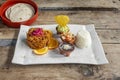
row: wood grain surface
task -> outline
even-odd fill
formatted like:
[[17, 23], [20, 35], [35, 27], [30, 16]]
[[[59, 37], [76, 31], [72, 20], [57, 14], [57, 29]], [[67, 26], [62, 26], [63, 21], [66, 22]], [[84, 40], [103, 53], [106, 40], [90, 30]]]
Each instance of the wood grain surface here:
[[[14, 51], [14, 47], [0, 47], [0, 51], [3, 53], [0, 53], [1, 57], [0, 55], [0, 79], [5, 80], [10, 80], [17, 79], [21, 80], [26, 79], [24, 80], [29, 79], [33, 80], [33, 79], [37, 80], [41, 79], [44, 80], [48, 79], [46, 80], [81, 80], [79, 79], [86, 80], [102, 80], [100, 79], [107, 80], [115, 80], [119, 77], [120, 73], [118, 70], [120, 70], [120, 62], [119, 64], [120, 58], [119, 59], [120, 53], [120, 49], [119, 51], [120, 44], [103, 44], [104, 50], [105, 48], [106, 57], [108, 58], [109, 62], [109, 64], [98, 66], [92, 65], [88, 65], [68, 64], [50, 65], [42, 65], [26, 66], [14, 65], [10, 63], [10, 61], [12, 57]], [[15, 75], [17, 76], [14, 76]]]
[[[119, 24], [120, 26], [120, 19], [119, 21], [120, 17], [120, 13], [118, 12], [110, 11], [112, 12], [106, 11], [39, 11], [39, 17], [37, 19], [32, 25], [36, 25], [36, 24], [40, 25], [45, 24], [55, 24], [55, 22], [54, 18], [56, 15], [63, 14], [68, 15], [70, 18], [70, 22], [68, 23], [73, 24], [94, 24], [97, 30], [98, 29], [120, 29]], [[7, 28], [9, 27], [4, 24], [0, 24], [0, 29]]]
[[[94, 24], [99, 37], [101, 41], [107, 58], [109, 62], [109, 64], [103, 65], [94, 65], [74, 64], [67, 64], [47, 65], [41, 65], [23, 66], [19, 65], [11, 64], [11, 60], [13, 56], [17, 37], [18, 37], [19, 29], [13, 28], [11, 28], [7, 26], [1, 21], [0, 22], [0, 80], [120, 80], [120, 62], [119, 64], [120, 58], [119, 59], [120, 53], [120, 10], [120, 0], [34, 0], [39, 7], [39, 16], [35, 22], [31, 25], [53, 24], [55, 24], [54, 16], [61, 14], [69, 15], [70, 19], [70, 24]], [[0, 0], [0, 5], [1, 5], [7, 0]]]
[[[95, 7], [93, 8], [98, 7], [101, 8], [99, 7], [108, 8], [119, 8], [120, 7], [120, 3], [119, 0], [32, 0], [35, 1], [38, 6], [41, 7]], [[6, 0], [0, 0], [0, 4], [2, 5]]]

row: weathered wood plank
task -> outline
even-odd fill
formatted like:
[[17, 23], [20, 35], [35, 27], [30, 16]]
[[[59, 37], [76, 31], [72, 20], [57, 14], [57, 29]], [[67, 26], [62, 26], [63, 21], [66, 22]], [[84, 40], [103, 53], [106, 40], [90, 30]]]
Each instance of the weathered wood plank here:
[[36, 0], [35, 0], [39, 7], [111, 7], [109, 8], [114, 7], [116, 8], [119, 7], [119, 1], [117, 0], [112, 1], [114, 0], [98, 0], [100, 1], [96, 0], [83, 0], [85, 1], [81, 0], [38, 0], [40, 1]]
[[[120, 49], [119, 51], [120, 44], [103, 44], [104, 49], [106, 54], [106, 56], [110, 63], [106, 65], [97, 66], [87, 65], [69, 64], [63, 65], [65, 64], [55, 65], [41, 65], [27, 66], [23, 66], [10, 64], [10, 61], [12, 57], [14, 51], [14, 47], [0, 47], [0, 52], [1, 50], [0, 57], [0, 79], [2, 80], [15, 79], [19, 79], [20, 77], [20, 80], [27, 79], [34, 79], [38, 80], [41, 79], [45, 80], [43, 79], [62, 80], [68, 79], [71, 80], [99, 80], [104, 78], [104, 80], [109, 80], [107, 79], [114, 80], [115, 80], [120, 77], [120, 71], [119, 73], [120, 67], [120, 62], [119, 64], [120, 58], [119, 59], [120, 53]], [[92, 76], [90, 77], [85, 77], [87, 76]], [[13, 76], [16, 75], [15, 77]], [[8, 74], [10, 75], [7, 75]]]
[[117, 44], [118, 43], [119, 45], [120, 41], [120, 30], [96, 30], [100, 39], [102, 43], [107, 44], [108, 42], [108, 44], [112, 43]]
[[3, 28], [4, 29], [0, 29], [0, 39], [14, 39], [15, 38], [16, 39], [18, 35], [19, 31], [19, 29], [9, 29], [11, 28], [7, 29]]
[[0, 42], [0, 46], [15, 46], [16, 45], [16, 41], [18, 40], [14, 39], [1, 39]]
[[[54, 17], [59, 14], [64, 14], [69, 16], [70, 18], [70, 23], [73, 24], [95, 24], [96, 29], [120, 29], [120, 19], [119, 21], [120, 17], [120, 13], [118, 12], [119, 13], [104, 11], [101, 12], [97, 11], [40, 11], [39, 13], [39, 17], [37, 19], [33, 24], [33, 25], [48, 24], [55, 24], [55, 22]], [[8, 28], [7, 26], [1, 23], [0, 26], [0, 28]]]
[[[98, 35], [100, 38], [101, 42], [105, 44], [106, 43], [110, 43], [108, 44], [112, 43], [116, 43], [114, 44], [118, 43], [119, 45], [120, 41], [120, 37], [119, 33], [120, 35], [120, 30], [101, 30], [97, 29], [96, 32], [97, 30]], [[4, 29], [0, 29], [0, 43], [1, 41], [0, 45], [3, 46], [7, 46], [12, 44], [13, 46], [15, 43], [16, 42], [11, 40], [13, 39], [17, 39], [19, 31], [18, 29], [9, 29], [11, 30], [7, 29], [8, 30]]]
[[[119, 2], [119, 0], [34, 0], [36, 3], [40, 8], [45, 7], [96, 7], [111, 8], [119, 8], [120, 7]], [[6, 0], [0, 0], [0, 4], [4, 3]]]
[[70, 18], [70, 23], [73, 24], [95, 24], [96, 28], [100, 28], [104, 29], [108, 28], [106, 29], [120, 29], [119, 24], [120, 26], [120, 19], [119, 21], [120, 15], [120, 13], [117, 13], [105, 11], [101, 12], [95, 11], [42, 11], [44, 12], [39, 12], [40, 14], [39, 13], [39, 18], [37, 20], [33, 25], [38, 24], [51, 24], [55, 23], [54, 17], [57, 15], [62, 14], [68, 15]]

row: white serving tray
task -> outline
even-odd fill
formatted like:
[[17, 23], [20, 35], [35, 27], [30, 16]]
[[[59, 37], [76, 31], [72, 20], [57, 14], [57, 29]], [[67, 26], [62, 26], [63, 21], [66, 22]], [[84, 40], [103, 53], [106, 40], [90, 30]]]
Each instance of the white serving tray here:
[[[72, 24], [68, 25], [70, 29], [70, 31], [76, 35], [77, 32], [81, 29], [85, 29], [89, 31], [92, 39], [92, 45], [90, 47], [82, 49], [80, 49], [76, 47], [75, 48], [74, 50], [69, 57], [66, 57], [60, 54], [59, 55], [59, 50], [57, 49], [53, 50], [49, 50], [47, 54], [43, 55], [37, 55], [33, 54], [33, 52], [31, 48], [29, 48], [29, 47], [26, 43], [26, 34], [29, 29], [29, 28], [34, 27], [42, 27], [42, 28], [51, 30], [53, 33], [54, 34], [56, 34], [56, 26], [58, 25], [45, 25], [29, 26], [21, 25], [20, 31], [18, 37], [15, 49], [14, 56], [12, 60], [12, 63], [17, 64], [25, 65], [40, 64], [67, 64], [65, 63], [69, 64], [72, 63], [81, 64], [79, 63], [84, 64], [92, 64], [97, 65], [104, 64], [108, 63], [108, 60], [106, 59], [104, 51], [101, 43], [95, 30], [94, 25], [81, 25]], [[54, 35], [60, 42], [62, 41], [57, 37], [55, 36], [57, 35]]]

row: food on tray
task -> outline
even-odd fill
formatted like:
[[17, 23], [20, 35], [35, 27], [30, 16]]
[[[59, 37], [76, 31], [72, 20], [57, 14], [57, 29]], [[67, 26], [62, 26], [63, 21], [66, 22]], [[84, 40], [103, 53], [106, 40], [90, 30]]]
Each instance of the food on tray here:
[[47, 46], [50, 40], [51, 36], [52, 37], [51, 33], [52, 34], [49, 30], [44, 30], [41, 28], [30, 28], [27, 34], [27, 44], [28, 44], [30, 48], [35, 49], [39, 49], [43, 48]]
[[20, 22], [28, 20], [33, 16], [35, 12], [34, 8], [30, 5], [26, 3], [18, 3], [10, 7], [6, 10], [5, 15], [11, 22]]
[[53, 36], [51, 35], [53, 35], [52, 31], [48, 30], [45, 30], [41, 28], [30, 28], [28, 31], [27, 35], [27, 39], [26, 40], [29, 47], [32, 48], [34, 53], [40, 55], [38, 54], [43, 54], [47, 53], [49, 49], [54, 49], [58, 47], [59, 43], [57, 39], [53, 38]]
[[43, 30], [48, 33], [49, 33], [50, 37], [53, 37], [53, 34], [51, 30]]
[[57, 40], [58, 39], [52, 38], [51, 38], [49, 43], [48, 46], [49, 49], [53, 49], [57, 48], [59, 44]]
[[38, 55], [42, 55], [47, 53], [48, 51], [48, 47], [43, 47], [45, 48], [38, 49], [34, 49], [33, 52]]
[[74, 34], [70, 33], [72, 32], [69, 32], [61, 34], [61, 39], [65, 42], [69, 43], [74, 44], [75, 40], [75, 38]]
[[69, 26], [68, 28], [67, 24], [69, 21], [69, 17], [65, 15], [59, 15], [55, 17], [55, 19], [58, 24], [58, 26], [56, 28], [58, 34], [60, 34], [65, 33], [69, 31]]
[[60, 54], [62, 54], [66, 56], [69, 56], [72, 51], [74, 50], [74, 46], [71, 44], [67, 43], [63, 43], [59, 45]]
[[77, 32], [75, 43], [78, 48], [82, 48], [89, 47], [91, 44], [91, 38], [90, 33], [86, 30], [79, 30], [81, 31]]

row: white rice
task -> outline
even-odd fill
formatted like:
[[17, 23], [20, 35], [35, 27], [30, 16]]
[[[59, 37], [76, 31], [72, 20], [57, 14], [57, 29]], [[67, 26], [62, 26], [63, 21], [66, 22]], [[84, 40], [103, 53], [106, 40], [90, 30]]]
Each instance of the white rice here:
[[86, 30], [81, 30], [77, 33], [76, 38], [76, 39], [75, 43], [78, 48], [82, 48], [89, 47], [90, 46], [92, 42], [91, 43], [91, 38], [90, 33]]

